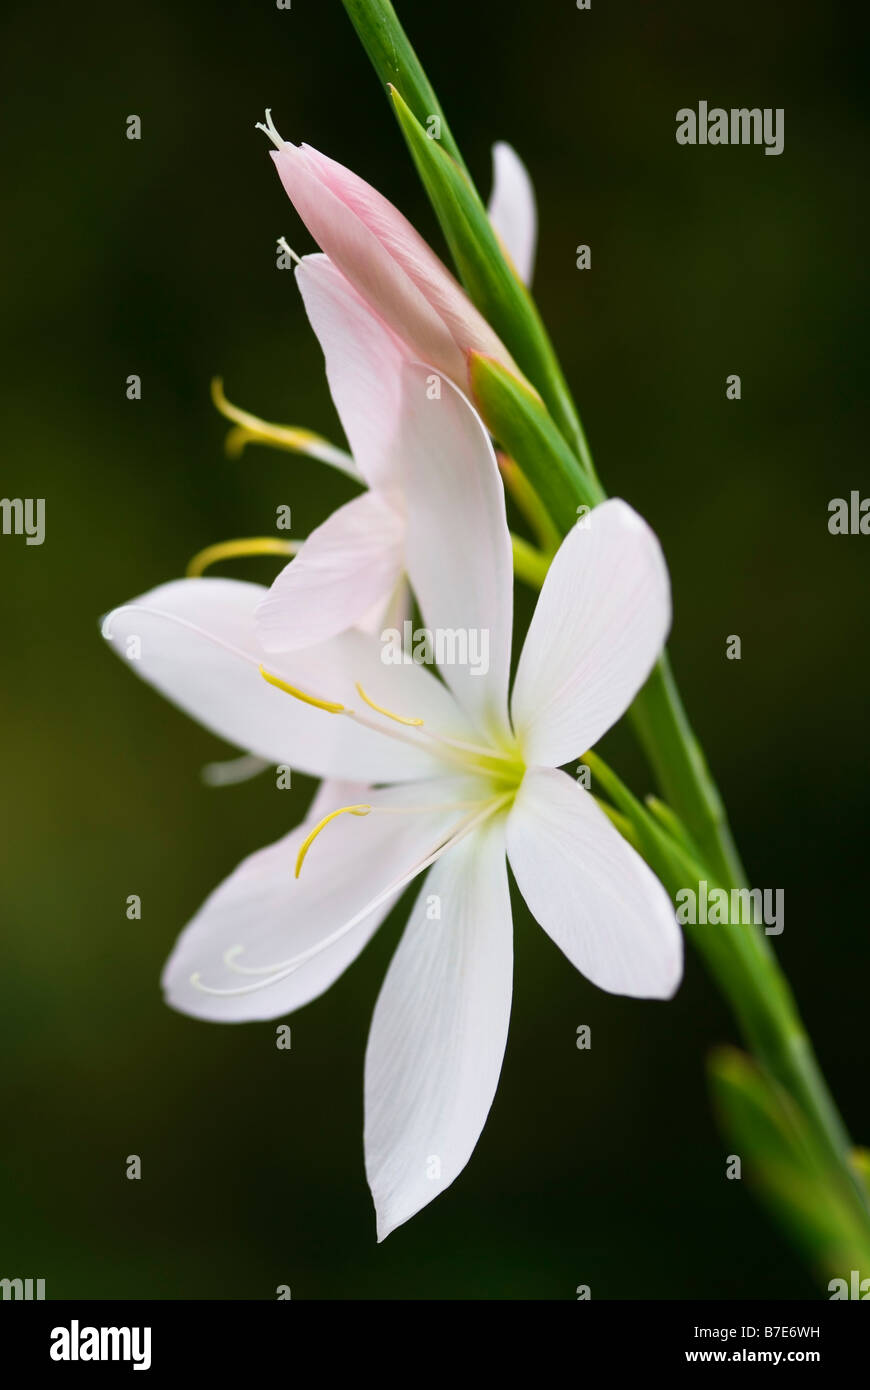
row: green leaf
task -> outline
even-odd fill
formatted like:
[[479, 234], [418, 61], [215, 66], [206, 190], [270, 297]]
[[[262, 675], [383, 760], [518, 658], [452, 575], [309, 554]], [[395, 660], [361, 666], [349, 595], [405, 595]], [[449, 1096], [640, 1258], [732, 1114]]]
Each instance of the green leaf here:
[[470, 353], [469, 374], [473, 399], [490, 431], [530, 481], [557, 526], [565, 533], [578, 520], [578, 505], [592, 507], [602, 500], [602, 492], [583, 470], [540, 398], [523, 382], [502, 365], [484, 354]]
[[742, 1175], [802, 1250], [821, 1275], [849, 1278], [850, 1270], [856, 1267], [870, 1277], [870, 1244], [865, 1216], [855, 1199], [855, 1193], [815, 1139], [809, 1125], [786, 1091], [746, 1055], [734, 1048], [720, 1048], [713, 1053], [708, 1069], [715, 1105], [721, 1125], [735, 1154], [741, 1158]]

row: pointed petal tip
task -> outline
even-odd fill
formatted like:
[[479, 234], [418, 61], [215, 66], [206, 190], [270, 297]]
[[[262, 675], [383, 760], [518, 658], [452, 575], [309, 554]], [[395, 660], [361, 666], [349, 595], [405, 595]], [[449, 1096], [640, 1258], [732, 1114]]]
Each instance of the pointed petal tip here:
[[382, 1220], [379, 1215], [376, 1220], [376, 1236], [377, 1244], [381, 1245], [396, 1227]]
[[389, 1206], [382, 1208], [378, 1207], [377, 1201], [373, 1198], [375, 1205], [377, 1244], [380, 1245], [399, 1228], [406, 1224], [424, 1208], [429, 1203], [422, 1203], [403, 1213], [395, 1208], [391, 1210]]
[[645, 990], [639, 990], [636, 997], [648, 999], [655, 1002], [669, 1002], [674, 998], [682, 983], [684, 972], [684, 949], [682, 935], [675, 921], [675, 926], [678, 936], [672, 956], [667, 962], [658, 979]]

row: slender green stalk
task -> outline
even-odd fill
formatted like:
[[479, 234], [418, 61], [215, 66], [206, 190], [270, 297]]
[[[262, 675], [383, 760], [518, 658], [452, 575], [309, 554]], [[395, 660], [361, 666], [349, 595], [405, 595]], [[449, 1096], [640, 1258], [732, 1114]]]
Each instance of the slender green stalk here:
[[550, 564], [550, 557], [533, 546], [522, 538], [511, 533], [511, 540], [515, 575], [534, 588], [540, 589]]
[[[765, 1067], [797, 1100], [832, 1163], [844, 1172], [859, 1199], [869, 1236], [870, 1222], [865, 1191], [851, 1163], [851, 1147], [847, 1132], [829, 1094], [790, 988], [766, 936], [753, 924], [730, 922], [716, 925], [686, 925], [687, 932], [734, 1009], [745, 1040]], [[642, 805], [600, 757], [591, 750], [582, 756], [594, 779], [641, 836], [641, 849], [672, 894], [707, 879], [709, 888], [741, 888], [742, 882], [713, 874], [705, 862], [696, 860], [671, 808], [664, 808], [656, 816]]]
[[525, 474], [513, 459], [499, 451], [498, 465], [506, 489], [531, 526], [540, 547], [545, 553], [553, 555], [560, 545], [562, 537], [540, 497]]
[[689, 829], [706, 863], [729, 886], [745, 886], [747, 879], [731, 833], [723, 803], [700, 745], [690, 725], [673, 676], [668, 656], [665, 652], [629, 711], [632, 722], [666, 799]]
[[392, 83], [400, 90], [417, 120], [426, 127], [433, 116], [440, 122], [439, 138], [442, 145], [467, 174], [463, 159], [435, 93], [415, 52], [399, 22], [392, 4], [387, 0], [343, 0], [344, 7], [374, 68], [385, 84]]

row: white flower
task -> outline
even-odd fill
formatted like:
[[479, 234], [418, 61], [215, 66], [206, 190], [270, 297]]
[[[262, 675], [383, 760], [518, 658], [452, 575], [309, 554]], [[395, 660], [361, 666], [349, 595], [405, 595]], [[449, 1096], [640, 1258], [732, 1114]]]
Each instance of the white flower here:
[[[324, 353], [328, 383], [343, 428], [351, 448], [356, 477], [368, 490], [336, 511], [308, 537], [298, 556], [281, 572], [258, 614], [259, 637], [266, 651], [297, 650], [326, 640], [352, 625], [367, 625], [392, 602], [400, 609], [404, 598], [405, 506], [403, 492], [404, 450], [417, 442], [398, 435], [402, 368], [418, 355], [325, 254], [303, 256], [295, 273], [307, 314]], [[528, 173], [514, 150], [503, 142], [493, 147], [493, 191], [488, 213], [521, 278], [530, 282], [535, 252], [536, 220], [534, 194]]]
[[535, 195], [531, 178], [524, 164], [514, 149], [506, 142], [497, 142], [493, 147], [493, 184], [488, 210], [489, 217], [509, 258], [513, 263], [520, 279], [529, 287], [532, 282], [537, 238], [537, 216]]
[[281, 1016], [321, 994], [357, 956], [408, 882], [430, 867], [375, 1006], [365, 1068], [365, 1152], [381, 1239], [456, 1179], [471, 1154], [493, 1099], [505, 1047], [511, 996], [512, 936], [506, 860], [535, 918], [580, 971], [605, 990], [641, 997], [669, 998], [682, 976], [682, 941], [666, 891], [584, 788], [559, 767], [591, 747], [624, 712], [662, 650], [670, 619], [669, 582], [659, 544], [645, 523], [621, 500], [606, 501], [566, 537], [548, 573], [519, 660], [509, 708], [508, 696], [512, 614], [511, 549], [497, 464], [484, 427], [458, 390], [447, 384], [440, 400], [426, 398], [426, 367], [403, 364], [397, 428], [406, 512], [404, 560], [426, 624], [434, 631], [477, 629], [489, 633], [490, 670], [482, 676], [461, 665], [442, 666], [443, 683], [421, 665], [384, 666], [376, 638], [352, 631], [308, 650], [264, 658], [254, 617], [264, 592], [257, 586], [214, 578], [172, 583], [109, 615], [103, 630], [120, 652], [142, 648], [133, 668], [207, 726], [242, 747], [317, 775], [354, 781], [345, 801], [317, 809], [284, 839], [247, 859], [209, 898], [181, 936], [163, 974], [169, 1004], [201, 1018], [230, 1021]]

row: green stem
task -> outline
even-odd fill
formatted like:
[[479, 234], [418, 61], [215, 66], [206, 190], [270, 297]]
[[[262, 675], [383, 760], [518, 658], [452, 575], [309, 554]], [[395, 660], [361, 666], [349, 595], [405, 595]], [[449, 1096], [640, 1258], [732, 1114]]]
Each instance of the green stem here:
[[[865, 1237], [870, 1237], [870, 1215], [867, 1194], [851, 1160], [851, 1142], [820, 1069], [788, 983], [776, 959], [768, 937], [753, 924], [731, 921], [715, 925], [686, 925], [686, 931], [733, 1008], [745, 1041], [772, 1076], [789, 1090], [812, 1127], [821, 1149], [846, 1180], [853, 1202], [856, 1196]], [[658, 808], [655, 814], [643, 806], [599, 756], [590, 750], [582, 756], [596, 783], [602, 787], [640, 839], [640, 848], [673, 896], [682, 888], [695, 888], [705, 879], [709, 888], [742, 888], [742, 880], [714, 873], [703, 860], [698, 862], [671, 808]]]
[[524, 539], [511, 533], [511, 541], [515, 574], [521, 579], [535, 589], [540, 589], [549, 567], [551, 557], [538, 550]]
[[531, 527], [542, 550], [552, 556], [561, 544], [561, 534], [552, 519], [540, 496], [514, 459], [499, 450], [497, 457], [499, 469], [506, 488]]
[[401, 89], [418, 119], [425, 125], [432, 116], [437, 117], [440, 123], [440, 142], [467, 175], [467, 170], [438, 99], [414, 50], [403, 31], [390, 0], [343, 0], [344, 7], [372, 64], [384, 83], [391, 82]]
[[691, 728], [674, 679], [668, 656], [664, 653], [629, 711], [634, 727], [666, 799], [689, 830], [705, 861], [724, 882], [734, 886], [744, 886], [747, 880], [728, 823], [724, 806], [700, 745]]

